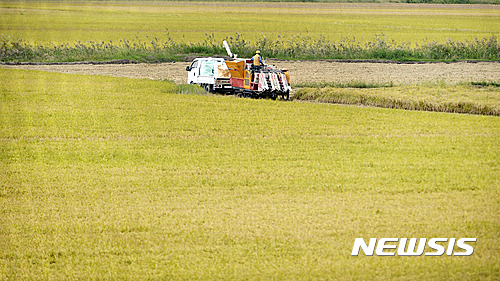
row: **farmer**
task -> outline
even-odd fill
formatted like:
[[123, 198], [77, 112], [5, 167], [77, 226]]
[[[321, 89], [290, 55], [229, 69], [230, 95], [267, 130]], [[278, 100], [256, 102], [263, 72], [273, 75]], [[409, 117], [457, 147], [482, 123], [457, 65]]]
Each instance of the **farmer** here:
[[253, 64], [255, 67], [260, 68], [261, 65], [263, 65], [262, 59], [260, 55], [260, 51], [258, 50], [257, 50], [255, 55], [252, 57], [253, 63]]

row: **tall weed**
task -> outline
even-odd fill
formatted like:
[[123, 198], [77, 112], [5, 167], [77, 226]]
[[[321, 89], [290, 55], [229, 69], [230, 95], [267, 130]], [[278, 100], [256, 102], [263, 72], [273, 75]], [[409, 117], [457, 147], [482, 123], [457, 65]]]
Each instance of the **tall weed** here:
[[[305, 36], [279, 36], [275, 39], [270, 39], [263, 35], [256, 41], [245, 40], [239, 33], [226, 38], [233, 52], [242, 57], [251, 57], [258, 48], [264, 57], [284, 59], [358, 59], [408, 61], [421, 60], [425, 61], [482, 60], [496, 61], [500, 59], [500, 44], [495, 36], [469, 41], [456, 41], [449, 39], [445, 43], [427, 42], [414, 46], [409, 43], [398, 43], [387, 38], [383, 34], [375, 36], [373, 41], [361, 43], [352, 38], [345, 38], [338, 42], [332, 42], [324, 38], [315, 39]], [[117, 42], [76, 42], [72, 44], [51, 45], [33, 44], [5, 35], [0, 36], [0, 62], [7, 62], [23, 61], [28, 62], [60, 62], [127, 59], [145, 62], [162, 62], [178, 60], [190, 55], [227, 55], [221, 41], [216, 41], [213, 34], [206, 34], [206, 38], [198, 43], [192, 43], [176, 42], [167, 35], [167, 39], [162, 41], [155, 37], [142, 40], [137, 37], [133, 40], [122, 39]]]

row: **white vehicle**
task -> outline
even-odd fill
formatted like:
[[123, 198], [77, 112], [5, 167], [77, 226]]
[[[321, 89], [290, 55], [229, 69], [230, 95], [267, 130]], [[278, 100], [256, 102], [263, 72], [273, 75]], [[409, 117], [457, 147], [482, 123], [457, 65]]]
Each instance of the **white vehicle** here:
[[214, 58], [211, 57], [207, 58], [198, 58], [194, 59], [190, 66], [185, 67], [188, 72], [188, 84], [197, 84], [204, 88], [207, 92], [214, 93], [214, 92], [221, 93], [232, 93], [232, 87], [230, 81], [230, 74], [226, 64], [223, 58]]

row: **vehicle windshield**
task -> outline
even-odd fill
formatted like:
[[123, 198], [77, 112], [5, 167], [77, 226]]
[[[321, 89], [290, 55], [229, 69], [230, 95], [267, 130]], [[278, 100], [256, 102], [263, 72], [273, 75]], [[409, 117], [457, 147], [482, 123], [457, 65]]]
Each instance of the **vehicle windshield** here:
[[215, 74], [215, 67], [220, 64], [222, 64], [218, 61], [203, 61], [201, 62], [200, 71], [200, 75], [203, 76], [214, 76]]

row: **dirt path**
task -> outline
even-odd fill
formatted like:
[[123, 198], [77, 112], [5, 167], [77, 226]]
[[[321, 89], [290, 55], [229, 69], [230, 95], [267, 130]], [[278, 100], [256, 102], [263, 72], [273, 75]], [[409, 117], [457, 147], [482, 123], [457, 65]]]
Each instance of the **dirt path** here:
[[[396, 84], [413, 84], [427, 82], [438, 82], [443, 81], [449, 83], [477, 81], [500, 81], [500, 63], [490, 62], [468, 63], [463, 62], [455, 63], [400, 64], [388, 63], [354, 63], [319, 61], [288, 61], [266, 60], [270, 64], [274, 64], [281, 68], [288, 68], [291, 74], [291, 84], [305, 82], [318, 82], [322, 81], [331, 82], [364, 81], [369, 82], [392, 82]], [[189, 63], [185, 62], [177, 62], [175, 63], [145, 64], [120, 64], [98, 65], [33, 65], [11, 66], [2, 65], [1, 67], [23, 69], [41, 70], [46, 71], [79, 74], [106, 75], [110, 76], [153, 79], [157, 80], [168, 79], [180, 84], [186, 83], [187, 75], [185, 68]]]

